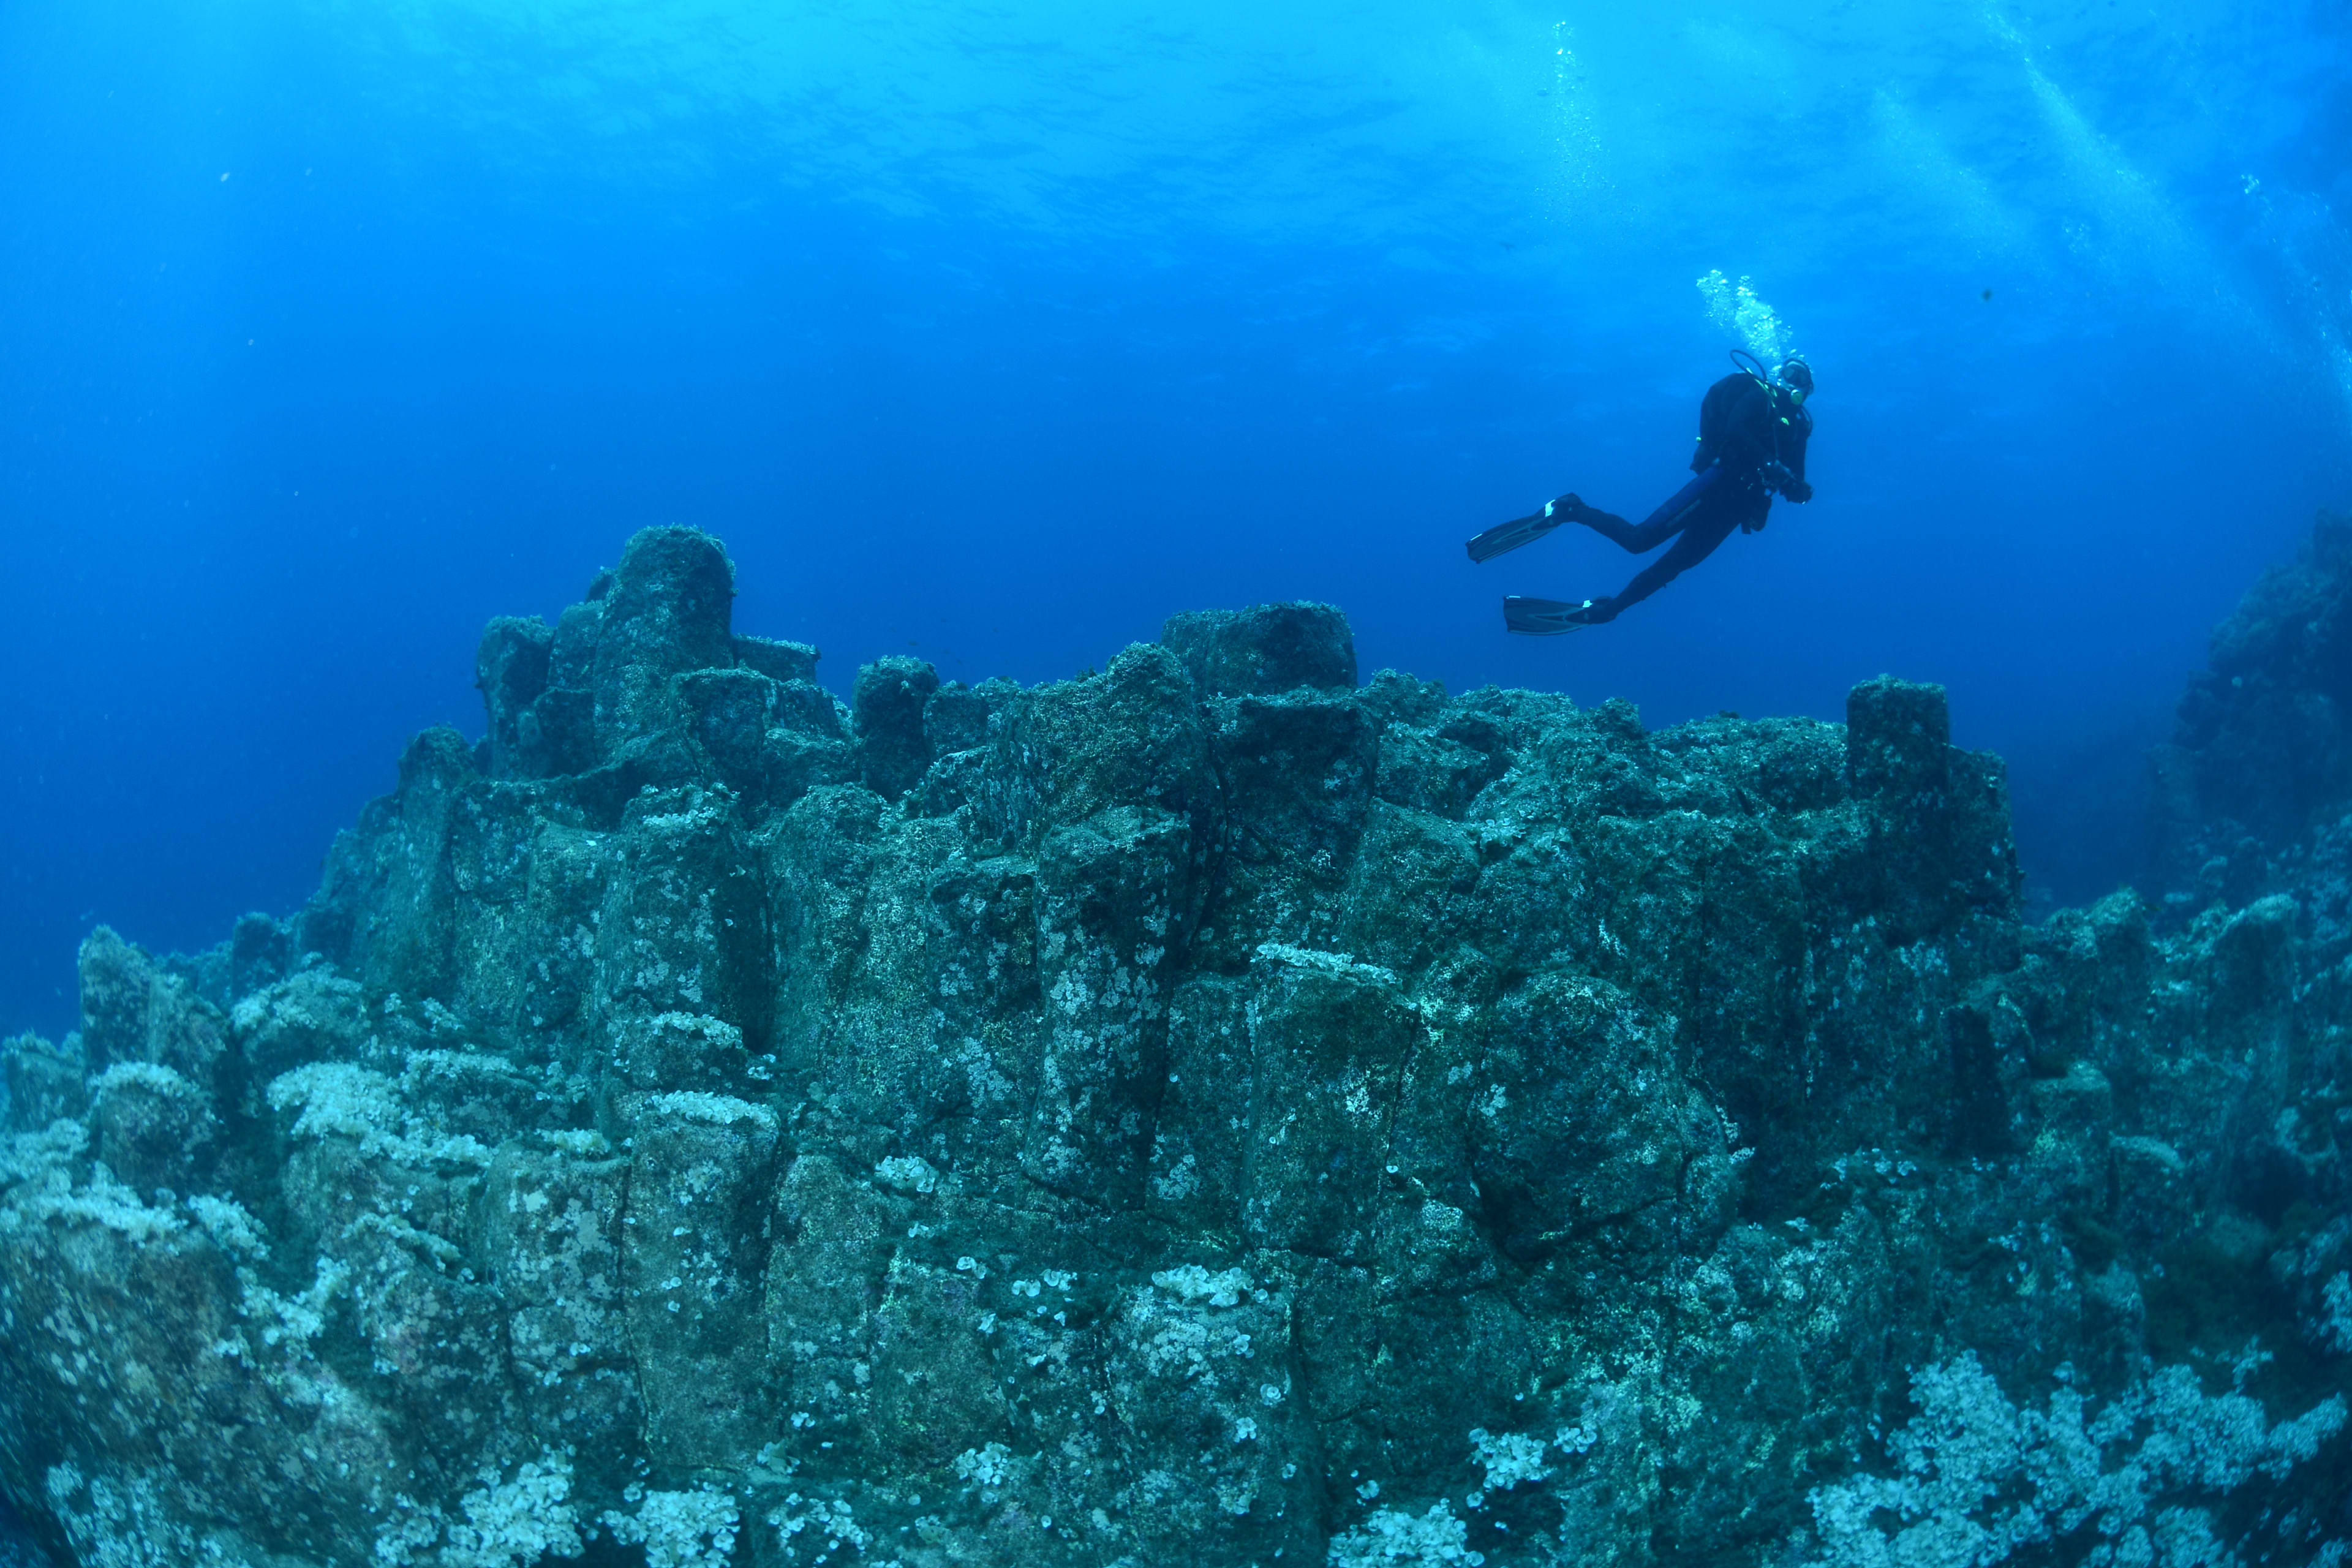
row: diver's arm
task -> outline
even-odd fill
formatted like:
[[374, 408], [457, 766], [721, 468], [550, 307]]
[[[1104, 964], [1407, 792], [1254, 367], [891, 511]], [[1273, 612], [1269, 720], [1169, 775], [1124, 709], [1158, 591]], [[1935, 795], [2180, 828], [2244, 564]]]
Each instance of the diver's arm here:
[[1811, 423], [1800, 405], [1756, 386], [1741, 401], [1731, 426], [1740, 447], [1742, 461], [1759, 475], [1767, 490], [1776, 490], [1792, 501], [1803, 502], [1813, 493], [1803, 477], [1805, 448]]
[[1811, 419], [1801, 408], [1790, 416], [1790, 425], [1781, 438], [1781, 459], [1789, 469], [1790, 477], [1781, 487], [1781, 492], [1790, 501], [1801, 503], [1810, 500], [1813, 492], [1805, 476], [1806, 455], [1811, 426]]

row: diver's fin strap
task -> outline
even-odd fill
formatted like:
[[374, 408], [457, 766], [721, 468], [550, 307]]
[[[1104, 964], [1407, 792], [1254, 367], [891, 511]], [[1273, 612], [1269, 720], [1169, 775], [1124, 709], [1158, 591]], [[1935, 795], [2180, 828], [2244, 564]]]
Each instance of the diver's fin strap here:
[[1601, 606], [1598, 601], [1565, 602], [1510, 595], [1503, 601], [1507, 628], [1511, 633], [1534, 636], [1556, 636], [1580, 630], [1599, 623], [1591, 614]]
[[1567, 521], [1565, 516], [1556, 512], [1554, 503], [1548, 502], [1541, 511], [1490, 528], [1466, 542], [1465, 549], [1473, 563], [1481, 563], [1527, 544], [1543, 536]]

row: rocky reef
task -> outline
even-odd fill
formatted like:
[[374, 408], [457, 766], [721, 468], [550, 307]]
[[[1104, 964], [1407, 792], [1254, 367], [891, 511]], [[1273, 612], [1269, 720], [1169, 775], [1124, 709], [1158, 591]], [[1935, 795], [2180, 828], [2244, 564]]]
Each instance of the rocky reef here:
[[2240, 908], [2271, 892], [2321, 893], [2330, 928], [2346, 922], [2347, 856], [2352, 856], [2352, 831], [2342, 825], [2352, 805], [2352, 516], [2322, 511], [2295, 561], [2269, 570], [2211, 637], [2210, 668], [2193, 679], [2177, 708], [2174, 739], [2155, 755], [2153, 833], [2156, 866], [2166, 904], [2175, 913], [2193, 913], [2219, 900]]
[[[1853, 689], [1845, 723], [1716, 719], [1651, 732], [1628, 705], [1359, 674], [1345, 620], [1312, 604], [1184, 616], [1080, 681], [963, 687], [903, 658], [860, 669], [846, 706], [814, 683], [815, 650], [733, 632], [731, 566], [707, 535], [646, 531], [559, 622], [495, 621], [478, 652], [488, 736], [419, 735], [293, 919], [247, 918], [213, 952], [159, 959], [100, 930], [82, 950], [80, 1031], [7, 1042], [0, 1191], [0, 1488], [60, 1562], [290, 1568], [601, 1564], [1862, 1564], [2341, 1563], [2347, 1558], [2352, 1234], [2343, 1144], [2352, 1134], [2352, 968], [2326, 900], [2283, 853], [2155, 912], [2132, 893], [2026, 925], [1998, 761], [1952, 747], [1941, 689], [1882, 679]], [[2329, 660], [2335, 614], [2266, 589], [2211, 688], [2221, 706]], [[2237, 788], [2306, 826], [2345, 776], [2248, 780], [2227, 718], [2183, 738], [2184, 823]]]

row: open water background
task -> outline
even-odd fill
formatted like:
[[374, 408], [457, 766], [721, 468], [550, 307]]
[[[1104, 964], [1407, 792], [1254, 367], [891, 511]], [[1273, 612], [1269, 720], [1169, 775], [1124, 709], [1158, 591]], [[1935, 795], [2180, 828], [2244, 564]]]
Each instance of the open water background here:
[[[1364, 667], [1632, 698], [1654, 725], [1720, 710], [1839, 716], [1847, 686], [1883, 670], [1949, 684], [1959, 739], [2011, 755], [2028, 868], [2045, 899], [2092, 897], [2135, 869], [2138, 763], [2216, 621], [2326, 505], [2352, 506], [2352, 5], [2305, 4], [1592, 4], [1018, 0], [975, 5], [856, 0], [6, 0], [0, 42], [0, 1028], [71, 1026], [73, 946], [100, 920], [153, 947], [208, 945], [246, 909], [289, 910], [415, 729], [480, 725], [470, 653], [488, 616], [556, 612], [641, 524], [688, 521], [722, 534], [740, 566], [738, 629], [818, 642], [836, 688], [878, 654], [919, 653], [954, 678], [1072, 676], [1185, 608], [1308, 596], [1347, 608]], [[1710, 317], [1696, 280], [1715, 270], [1751, 287], [1818, 369], [1817, 494], [1608, 629], [1561, 640], [1507, 639], [1498, 597], [1612, 591], [1633, 563], [1581, 533], [1472, 569], [1459, 541], [1564, 489], [1637, 517], [1678, 483], [1700, 394], [1738, 334]]]

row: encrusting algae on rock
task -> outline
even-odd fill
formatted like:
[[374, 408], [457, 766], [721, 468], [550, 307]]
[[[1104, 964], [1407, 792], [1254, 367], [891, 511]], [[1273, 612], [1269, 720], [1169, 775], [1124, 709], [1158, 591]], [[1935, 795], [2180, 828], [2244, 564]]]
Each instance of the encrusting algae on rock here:
[[5, 1047], [10, 1139], [0, 1149], [0, 1488], [66, 1560], [96, 1565], [952, 1564], [2335, 1563], [2343, 1560], [2352, 1238], [2340, 1142], [2352, 972], [2286, 884], [2157, 924], [2132, 894], [2025, 926], [1999, 763], [1951, 746], [1942, 690], [1884, 679], [1854, 689], [1846, 722], [1711, 720], [1652, 733], [1629, 706], [1358, 675], [1346, 622], [1316, 605], [1185, 616], [1082, 681], [963, 687], [908, 658], [866, 667], [845, 706], [814, 683], [815, 650], [733, 634], [731, 565], [705, 534], [657, 529], [556, 623], [494, 621], [478, 652], [487, 740], [428, 731], [331, 855], [320, 893], [288, 922], [250, 916], [212, 952], [158, 960], [101, 930], [83, 948], [81, 1031]]

